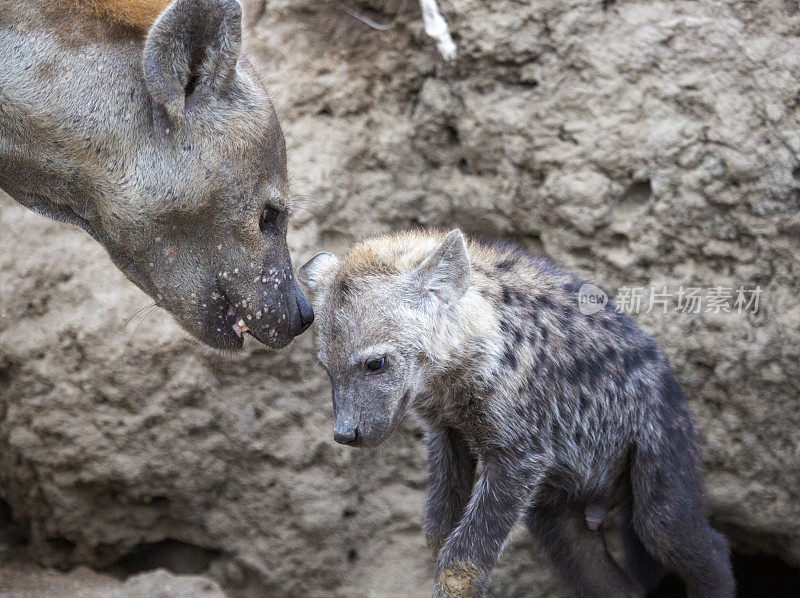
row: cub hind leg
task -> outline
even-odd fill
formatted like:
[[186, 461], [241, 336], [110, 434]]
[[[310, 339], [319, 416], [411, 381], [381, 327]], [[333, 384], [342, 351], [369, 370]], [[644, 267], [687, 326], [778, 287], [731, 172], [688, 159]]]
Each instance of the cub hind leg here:
[[620, 527], [620, 533], [627, 571], [634, 581], [646, 592], [652, 592], [663, 579], [666, 573], [664, 566], [650, 555], [635, 532], [632, 521], [632, 505], [629, 503], [622, 508]]
[[558, 570], [567, 586], [580, 598], [622, 598], [643, 597], [643, 593], [629, 578], [609, 554], [601, 532], [589, 528], [583, 510], [567, 505], [565, 496], [554, 493], [539, 497], [527, 513], [527, 523], [531, 532], [547, 552], [554, 567]]
[[[633, 494], [633, 511], [632, 522], [634, 530], [647, 552], [684, 580], [689, 598], [733, 598], [735, 594], [735, 583], [732, 572], [729, 547], [726, 538], [711, 527], [704, 515], [699, 468], [692, 450], [653, 451], [651, 446], [636, 450], [631, 471]], [[692, 446], [688, 438], [674, 446], [678, 448]]]

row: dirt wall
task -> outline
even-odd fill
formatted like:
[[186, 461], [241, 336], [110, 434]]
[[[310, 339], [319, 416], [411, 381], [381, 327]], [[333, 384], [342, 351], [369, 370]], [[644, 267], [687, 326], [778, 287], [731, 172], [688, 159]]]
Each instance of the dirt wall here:
[[[338, 2], [245, 1], [248, 50], [270, 87], [289, 141], [296, 208], [290, 240], [297, 265], [320, 248], [337, 252], [361, 236], [411, 226], [461, 227], [469, 233], [513, 240], [578, 272], [615, 294], [622, 287], [762, 288], [759, 314], [678, 312], [675, 302], [636, 317], [669, 354], [703, 430], [710, 517], [740, 551], [760, 551], [800, 565], [800, 109], [800, 19], [796, 3], [781, 0], [684, 2], [441, 0], [460, 52], [455, 65], [444, 65], [424, 31], [416, 2], [352, 0], [346, 5], [392, 27], [386, 31], [371, 30], [345, 13]], [[424, 493], [424, 448], [410, 423], [384, 448], [359, 453], [334, 444], [328, 382], [313, 358], [313, 337], [307, 334], [280, 353], [249, 343], [239, 357], [220, 356], [202, 348], [161, 312], [134, 314], [151, 301], [115, 270], [101, 248], [81, 232], [34, 215], [6, 200], [0, 208], [0, 494], [28, 538], [27, 554], [41, 564], [138, 570], [148, 549], [178, 561], [219, 581], [230, 595], [279, 597], [426, 596], [432, 588], [432, 565], [420, 531]], [[494, 597], [562, 596], [563, 590], [520, 530], [505, 554], [491, 591]]]

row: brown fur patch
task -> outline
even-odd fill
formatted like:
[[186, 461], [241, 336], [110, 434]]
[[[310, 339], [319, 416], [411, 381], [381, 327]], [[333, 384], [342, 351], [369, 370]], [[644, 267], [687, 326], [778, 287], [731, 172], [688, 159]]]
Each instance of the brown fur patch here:
[[444, 238], [444, 234], [433, 232], [404, 232], [396, 234], [387, 235], [371, 238], [354, 245], [343, 259], [339, 274], [342, 279], [346, 280], [362, 276], [385, 274], [391, 274], [408, 271], [419, 265], [436, 245]]
[[54, 3], [68, 4], [88, 11], [98, 16], [112, 20], [133, 28], [143, 30], [148, 29], [163, 10], [170, 4], [171, 0], [64, 0], [58, 1], [54, 0]]
[[472, 596], [475, 582], [479, 575], [478, 568], [471, 562], [465, 561], [455, 563], [450, 567], [442, 571], [440, 575], [438, 584], [441, 590], [453, 598], [468, 598]]

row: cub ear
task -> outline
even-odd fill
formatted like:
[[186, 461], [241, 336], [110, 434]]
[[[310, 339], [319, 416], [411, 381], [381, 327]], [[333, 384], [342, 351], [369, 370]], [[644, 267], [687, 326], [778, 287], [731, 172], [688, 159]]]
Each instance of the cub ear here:
[[329, 253], [321, 252], [312, 258], [298, 270], [298, 279], [313, 291], [318, 289], [321, 286], [331, 282], [338, 266], [339, 262], [337, 257]]
[[447, 305], [461, 298], [467, 290], [470, 284], [471, 274], [471, 265], [463, 233], [458, 229], [454, 229], [447, 234], [443, 241], [422, 263], [416, 271], [421, 280], [424, 287], [424, 292], [434, 294], [443, 304]]
[[145, 43], [143, 62], [144, 74], [148, 90], [156, 103], [163, 105], [172, 119], [180, 119], [184, 112], [186, 100], [194, 94], [204, 92], [217, 93], [229, 84], [234, 76], [241, 46], [241, 6], [237, 0], [176, 0], [163, 11], [149, 30]]

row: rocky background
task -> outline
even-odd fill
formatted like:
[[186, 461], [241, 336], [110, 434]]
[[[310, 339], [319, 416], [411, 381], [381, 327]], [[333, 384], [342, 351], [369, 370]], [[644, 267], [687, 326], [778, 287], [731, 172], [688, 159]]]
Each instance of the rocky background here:
[[[733, 540], [740, 578], [774, 578], [752, 562], [800, 566], [800, 18], [797, 1], [440, 0], [460, 52], [455, 65], [444, 64], [424, 32], [417, 2], [397, 0], [247, 0], [245, 6], [249, 52], [270, 86], [289, 141], [297, 208], [289, 238], [297, 265], [321, 248], [337, 252], [364, 235], [414, 226], [459, 227], [470, 233], [513, 240], [578, 272], [614, 293], [623, 286], [762, 287], [759, 314], [653, 312], [636, 317], [669, 353], [702, 427], [710, 517]], [[220, 356], [201, 347], [163, 313], [144, 309], [151, 301], [115, 270], [101, 248], [79, 230], [35, 216], [5, 198], [0, 211], [0, 596], [213, 596], [254, 597], [382, 598], [431, 595], [433, 566], [420, 531], [424, 493], [424, 450], [411, 424], [380, 450], [359, 452], [334, 444], [328, 381], [314, 362], [312, 334], [278, 353], [249, 342], [241, 356]], [[521, 529], [505, 553], [490, 594], [494, 597], [561, 597], [564, 592]], [[344, 6], [392, 27], [374, 31], [345, 13]]]

